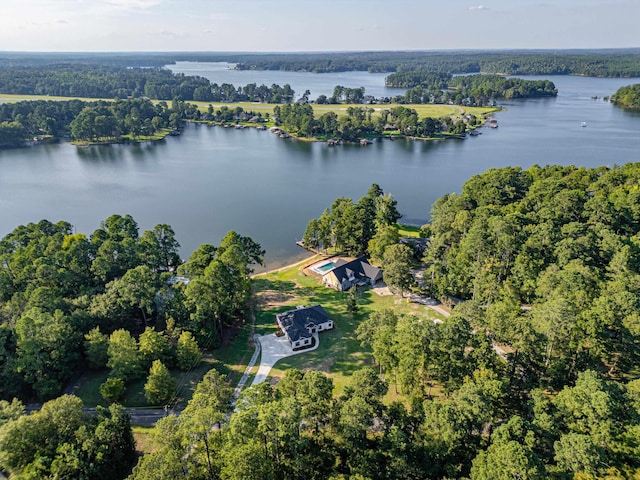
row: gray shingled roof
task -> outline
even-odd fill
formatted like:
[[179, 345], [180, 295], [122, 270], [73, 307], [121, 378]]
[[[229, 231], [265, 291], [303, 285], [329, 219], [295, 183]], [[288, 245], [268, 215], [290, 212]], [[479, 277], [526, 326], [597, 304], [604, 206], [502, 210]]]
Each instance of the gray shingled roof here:
[[301, 308], [281, 313], [276, 315], [278, 320], [286, 332], [290, 340], [294, 342], [300, 339], [312, 337], [307, 329], [307, 325], [311, 324], [316, 325], [322, 324], [330, 320], [329, 316], [322, 306], [318, 305], [310, 307]]
[[352, 276], [359, 278], [369, 278], [375, 281], [380, 273], [380, 269], [369, 264], [368, 259], [364, 255], [352, 261], [348, 262], [341, 259], [336, 262], [334, 267], [330, 272], [334, 274], [340, 283]]

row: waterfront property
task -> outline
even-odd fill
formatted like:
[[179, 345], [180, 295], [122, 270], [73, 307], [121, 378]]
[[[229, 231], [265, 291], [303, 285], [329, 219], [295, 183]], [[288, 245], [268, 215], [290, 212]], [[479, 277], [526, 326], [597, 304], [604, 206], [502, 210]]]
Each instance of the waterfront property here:
[[365, 255], [354, 260], [348, 261], [341, 259], [335, 261], [333, 268], [323, 275], [322, 281], [326, 285], [340, 291], [345, 291], [355, 285], [375, 285], [378, 281], [382, 280], [382, 270], [371, 265]]
[[317, 337], [317, 333], [321, 331], [333, 329], [334, 323], [322, 306], [316, 305], [311, 307], [297, 307], [296, 309], [281, 313], [276, 315], [276, 320], [280, 328], [291, 344], [293, 350], [299, 350], [313, 347]]

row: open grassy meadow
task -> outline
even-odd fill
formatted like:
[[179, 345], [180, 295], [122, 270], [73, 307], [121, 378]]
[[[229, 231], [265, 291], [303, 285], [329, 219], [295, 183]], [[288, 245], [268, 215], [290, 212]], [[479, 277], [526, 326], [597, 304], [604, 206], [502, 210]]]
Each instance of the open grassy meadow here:
[[[493, 107], [470, 107], [454, 105], [420, 104], [375, 104], [371, 105], [355, 104], [312, 104], [315, 117], [318, 118], [325, 113], [332, 112], [340, 117], [346, 115], [348, 108], [372, 108], [375, 114], [388, 109], [401, 106], [416, 110], [420, 118], [430, 117], [433, 118], [438, 118], [446, 116], [457, 116], [467, 114], [471, 114], [480, 117], [500, 109]], [[190, 101], [195, 104], [205, 113], [210, 103], [216, 110], [225, 105], [232, 109], [236, 107], [241, 107], [244, 111], [249, 111], [272, 114], [275, 104], [247, 102], [228, 103], [212, 102], [196, 102]]]
[[[430, 117], [435, 118], [446, 116], [456, 116], [466, 114], [471, 114], [481, 117], [499, 109], [492, 107], [469, 107], [454, 105], [410, 104], [376, 104], [372, 105], [354, 104], [312, 104], [315, 116], [320, 117], [323, 113], [333, 112], [340, 117], [346, 115], [348, 107], [360, 108], [365, 107], [372, 108], [376, 112], [400, 106], [415, 109], [420, 118]], [[225, 105], [231, 109], [239, 107], [246, 111], [272, 114], [275, 104], [248, 102], [225, 103], [217, 102], [207, 102], [187, 101], [191, 103], [197, 105], [201, 111], [205, 113], [210, 103], [216, 110]], [[0, 93], [0, 103], [13, 103], [25, 100], [42, 100], [65, 101], [76, 99], [89, 102], [100, 100], [114, 100], [108, 99], [32, 95], [6, 94]], [[159, 99], [153, 102], [158, 103]]]

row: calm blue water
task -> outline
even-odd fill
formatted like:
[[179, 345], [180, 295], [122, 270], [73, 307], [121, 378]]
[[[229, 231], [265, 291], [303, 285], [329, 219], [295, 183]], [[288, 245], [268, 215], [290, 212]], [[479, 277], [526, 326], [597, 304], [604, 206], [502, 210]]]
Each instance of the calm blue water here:
[[[279, 139], [268, 131], [228, 129], [189, 125], [181, 137], [171, 137], [160, 143], [135, 146], [118, 145], [78, 148], [67, 143], [0, 151], [0, 237], [19, 225], [44, 219], [71, 221], [79, 232], [90, 233], [112, 213], [132, 214], [143, 230], [164, 222], [174, 228], [185, 258], [202, 242], [217, 244], [229, 229], [251, 237], [266, 247], [268, 267], [275, 267], [306, 255], [294, 242], [302, 237], [309, 218], [317, 217], [338, 195], [356, 199], [365, 194], [371, 183], [377, 183], [396, 198], [406, 219], [419, 223], [428, 219], [431, 203], [443, 194], [459, 190], [468, 177], [492, 167], [518, 165], [525, 168], [535, 164], [572, 164], [590, 167], [640, 161], [640, 115], [627, 112], [590, 97], [610, 95], [623, 85], [638, 83], [638, 79], [598, 79], [578, 77], [551, 77], [561, 92], [557, 98], [511, 102], [498, 115], [499, 129], [482, 128], [483, 135], [461, 141], [422, 142], [380, 141], [366, 147], [347, 145], [335, 147]], [[336, 82], [342, 76], [279, 72], [233, 72], [256, 75], [240, 83], [262, 82], [262, 74], [283, 75], [263, 82], [284, 84], [291, 75], [300, 76], [300, 84], [311, 84], [321, 77], [329, 93], [337, 83], [349, 87], [362, 85]], [[383, 88], [383, 76], [370, 81]]]
[[309, 99], [315, 99], [321, 94], [331, 96], [335, 86], [339, 85], [351, 88], [365, 87], [366, 94], [376, 97], [391, 97], [403, 93], [406, 89], [384, 87], [384, 80], [388, 73], [370, 73], [362, 71], [318, 74], [280, 71], [270, 71], [232, 70], [234, 64], [223, 62], [213, 62], [209, 63], [197, 62], [176, 62], [176, 65], [166, 65], [174, 72], [200, 76], [219, 84], [226, 83], [232, 84], [236, 87], [242, 86], [252, 83], [268, 85], [276, 84], [283, 86], [288, 83], [295, 92], [298, 99], [307, 88], [311, 93]]

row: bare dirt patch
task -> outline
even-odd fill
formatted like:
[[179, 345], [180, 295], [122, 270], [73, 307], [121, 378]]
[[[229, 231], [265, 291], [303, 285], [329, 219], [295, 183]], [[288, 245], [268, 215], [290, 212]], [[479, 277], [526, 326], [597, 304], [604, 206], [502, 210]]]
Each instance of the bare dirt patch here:
[[290, 302], [291, 302], [294, 297], [294, 295], [290, 293], [276, 290], [266, 290], [257, 292], [255, 296], [257, 305], [261, 307], [266, 309], [271, 308], [276, 308], [285, 305]]

